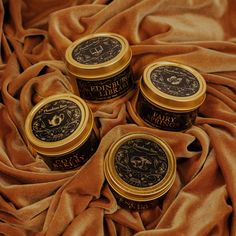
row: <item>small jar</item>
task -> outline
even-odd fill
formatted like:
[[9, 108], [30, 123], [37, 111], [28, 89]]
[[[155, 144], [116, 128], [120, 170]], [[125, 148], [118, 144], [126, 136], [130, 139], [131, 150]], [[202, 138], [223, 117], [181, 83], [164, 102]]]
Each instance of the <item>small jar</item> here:
[[156, 206], [164, 195], [171, 187], [175, 179], [176, 171], [176, 160], [172, 151], [168, 144], [156, 136], [144, 133], [130, 133], [123, 136], [111, 145], [106, 154], [104, 164], [104, 171], [106, 179], [117, 201], [118, 205], [128, 209], [138, 211], [147, 209]]
[[140, 81], [138, 95], [135, 107], [138, 116], [149, 126], [164, 130], [173, 131], [183, 131], [191, 127], [194, 123], [198, 113], [198, 109], [204, 101], [206, 96], [206, 83], [203, 77], [195, 70], [185, 65], [169, 62], [159, 61], [148, 65], [144, 70], [143, 74]]
[[25, 133], [31, 147], [45, 162], [51, 170], [65, 171], [75, 169], [83, 165], [95, 152], [99, 144], [96, 127], [94, 125], [94, 119], [91, 110], [83, 100], [77, 96], [72, 94], [58, 94], [45, 98], [35, 105], [28, 115], [25, 122]]
[[98, 33], [96, 34], [92, 34], [81, 38], [72, 43], [67, 49], [65, 55], [65, 60], [70, 77], [76, 80], [78, 95], [85, 100], [92, 102], [100, 102], [110, 100], [124, 96], [134, 87], [134, 83], [132, 70], [130, 65], [132, 54], [128, 41], [123, 36], [113, 33]]

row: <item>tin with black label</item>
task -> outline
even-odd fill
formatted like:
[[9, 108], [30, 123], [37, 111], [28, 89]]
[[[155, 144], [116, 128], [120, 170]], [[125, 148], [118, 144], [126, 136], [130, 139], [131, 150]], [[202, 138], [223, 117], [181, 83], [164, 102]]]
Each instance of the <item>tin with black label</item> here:
[[99, 143], [97, 132], [91, 110], [83, 100], [77, 96], [72, 94], [58, 94], [45, 98], [35, 105], [28, 115], [25, 122], [25, 133], [30, 145], [42, 158], [51, 170], [65, 171], [75, 169], [83, 165], [95, 152]]
[[191, 127], [194, 123], [198, 113], [198, 110], [204, 101], [206, 96], [206, 83], [203, 77], [195, 70], [185, 65], [169, 62], [159, 61], [148, 65], [144, 71], [140, 82], [139, 91], [135, 107], [138, 115], [147, 125], [164, 130], [173, 131], [183, 131]]
[[161, 198], [171, 187], [175, 179], [176, 171], [176, 160], [172, 151], [168, 144], [156, 136], [144, 133], [130, 133], [123, 136], [117, 141], [112, 144], [105, 156], [104, 171], [106, 179], [116, 199], [118, 204], [122, 207], [138, 211], [147, 209], [156, 206]]
[[68, 70], [71, 77], [76, 79], [79, 96], [88, 101], [93, 102], [109, 101], [123, 96], [130, 92], [134, 86], [133, 73], [130, 65], [132, 54], [128, 41], [123, 36], [113, 33], [99, 33], [88, 35], [72, 43], [66, 50], [65, 59]]

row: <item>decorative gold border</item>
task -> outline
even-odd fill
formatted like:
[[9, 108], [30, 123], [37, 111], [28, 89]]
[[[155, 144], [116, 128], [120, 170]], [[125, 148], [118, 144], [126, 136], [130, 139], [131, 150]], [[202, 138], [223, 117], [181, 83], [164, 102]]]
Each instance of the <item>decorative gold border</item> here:
[[[157, 61], [148, 65], [144, 70], [143, 75], [141, 79], [140, 85], [140, 89], [145, 98], [151, 102], [151, 103], [156, 105], [170, 110], [179, 111], [188, 111], [193, 110], [199, 107], [203, 103], [205, 99], [206, 87], [206, 83], [203, 77], [194, 69], [188, 66], [182, 64], [166, 61]], [[200, 87], [197, 93], [191, 96], [185, 97], [178, 97], [167, 94], [161, 91], [155, 87], [152, 83], [150, 79], [151, 72], [156, 68], [162, 66], [173, 66], [178, 67], [184, 69], [188, 71], [196, 77], [199, 82]]]
[[[169, 190], [173, 183], [175, 178], [176, 168], [176, 160], [174, 156], [173, 152], [167, 143], [156, 136], [145, 133], [128, 133], [120, 138], [117, 142], [113, 143], [109, 149], [105, 157], [104, 170], [105, 175], [107, 180], [109, 184], [113, 189], [116, 192], [123, 197], [131, 200], [140, 202], [153, 200], [161, 196]], [[135, 138], [143, 138], [154, 141], [159, 144], [166, 153], [168, 161], [168, 170], [165, 176], [160, 182], [153, 186], [144, 188], [139, 188], [128, 184], [123, 180], [119, 176], [115, 169], [114, 162], [114, 158], [117, 151], [122, 144], [128, 140], [132, 139]]]
[[[122, 36], [114, 33], [94, 33], [81, 38], [72, 43], [67, 49], [65, 55], [65, 62], [70, 73], [75, 76], [80, 77], [80, 79], [87, 78], [92, 80], [107, 77], [111, 75], [114, 75], [119, 72], [126, 68], [130, 62], [132, 57], [132, 52], [129, 46], [129, 44], [127, 40]], [[121, 51], [117, 56], [110, 60], [106, 62], [98, 64], [92, 65], [88, 65], [80, 63], [74, 60], [72, 56], [72, 53], [75, 47], [79, 44], [89, 39], [96, 37], [109, 37], [113, 38], [117, 40], [121, 43], [122, 47]]]
[[[87, 139], [93, 127], [93, 122], [92, 113], [90, 109], [86, 103], [79, 97], [73, 94], [69, 94], [59, 94], [50, 96], [42, 100], [34, 106], [27, 116], [25, 123], [25, 133], [31, 146], [35, 149], [35, 151], [43, 155], [48, 156], [56, 156], [68, 153], [72, 151], [84, 143]], [[81, 110], [82, 115], [80, 124], [74, 132], [69, 136], [62, 140], [57, 141], [53, 142], [45, 142], [35, 137], [32, 131], [32, 122], [33, 118], [38, 111], [45, 105], [53, 101], [59, 100], [61, 99], [70, 100], [78, 105]]]

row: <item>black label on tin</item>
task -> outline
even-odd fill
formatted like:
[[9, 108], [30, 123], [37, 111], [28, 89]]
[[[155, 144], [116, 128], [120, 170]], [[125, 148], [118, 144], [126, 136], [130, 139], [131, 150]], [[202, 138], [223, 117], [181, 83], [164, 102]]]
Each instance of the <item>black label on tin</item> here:
[[126, 69], [119, 74], [118, 74], [113, 77], [107, 79], [101, 80], [92, 81], [77, 79], [77, 81], [80, 97], [87, 100], [96, 101], [101, 101], [111, 99], [125, 94], [134, 86], [133, 79], [133, 75], [132, 71], [130, 67], [127, 67]]
[[120, 177], [123, 180], [130, 185], [137, 187], [147, 187], [155, 185], [163, 179], [167, 172], [168, 166], [168, 162], [166, 154], [164, 150], [156, 143], [148, 139], [140, 138], [129, 140], [122, 144], [116, 153], [114, 162], [116, 171]]
[[182, 68], [174, 66], [162, 66], [155, 68], [151, 73], [150, 77], [153, 84], [156, 88], [165, 93], [169, 95], [180, 97], [186, 97], [194, 95], [199, 89], [200, 85], [198, 80], [193, 74], [186, 70]]
[[96, 64], [100, 64], [108, 61], [116, 57], [120, 52], [122, 48], [122, 46], [120, 42], [116, 39], [111, 37], [99, 36], [100, 37], [95, 37], [84, 41], [77, 45], [74, 49], [72, 53], [72, 58], [78, 62], [82, 64], [92, 65]]
[[96, 151], [99, 144], [99, 143], [98, 139], [94, 131], [92, 130], [91, 134], [87, 140], [83, 145], [72, 152], [61, 156], [59, 157], [49, 157], [43, 156], [44, 162], [48, 165], [51, 170], [55, 170], [64, 171], [75, 169], [81, 166], [86, 163], [89, 159], [95, 152]]
[[81, 111], [77, 104], [69, 100], [63, 99], [53, 101], [48, 103], [38, 110], [34, 117], [32, 121], [32, 131], [35, 136], [40, 140], [47, 142], [53, 142], [65, 139], [67, 137], [73, 133], [77, 129], [80, 124], [81, 120]]
[[189, 112], [185, 112], [179, 113], [168, 111], [155, 106], [150, 103], [145, 99], [141, 93], [139, 93], [139, 94], [136, 105], [136, 109], [139, 116], [148, 124], [152, 126], [163, 130], [174, 131], [182, 131], [192, 126], [196, 118], [197, 114], [197, 109]]
[[127, 199], [123, 197], [114, 191], [112, 189], [112, 192], [116, 199], [119, 206], [122, 206], [120, 207], [125, 208], [133, 211], [140, 211], [155, 207], [158, 204], [160, 204], [162, 199], [160, 198], [155, 199], [150, 201], [135, 201]]

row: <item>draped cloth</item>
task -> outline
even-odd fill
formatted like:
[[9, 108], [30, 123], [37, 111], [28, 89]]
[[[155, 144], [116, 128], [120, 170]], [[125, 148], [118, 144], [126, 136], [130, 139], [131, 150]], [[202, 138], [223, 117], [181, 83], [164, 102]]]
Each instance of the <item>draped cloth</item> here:
[[[10, 236], [37, 236], [112, 235], [160, 236], [164, 235], [223, 236], [236, 234], [236, 112], [236, 6], [234, 0], [130, 0], [126, 1], [118, 0], [45, 0], [41, 1], [29, 0], [0, 0], [0, 40], [1, 45], [0, 64], [0, 234]], [[113, 102], [90, 105], [94, 116], [99, 123], [100, 143], [98, 149], [85, 165], [79, 169], [65, 172], [51, 171], [41, 159], [36, 157], [28, 145], [24, 130], [24, 122], [27, 115], [34, 105], [44, 98], [57, 93], [73, 93], [73, 89], [64, 61], [65, 50], [74, 40], [95, 32], [113, 32], [123, 35], [129, 42], [133, 55], [131, 64], [137, 81], [145, 66], [156, 60], [166, 60], [184, 64], [194, 68], [202, 74], [207, 84], [207, 97], [200, 109], [195, 124], [185, 132], [175, 132], [163, 131], [143, 125], [135, 118], [133, 96], [126, 96]], [[165, 140], [173, 150], [177, 161], [177, 174], [173, 185], [163, 199], [163, 204], [144, 211], [130, 211], [119, 207], [105, 179], [103, 170], [104, 156], [111, 144], [124, 134], [130, 132], [143, 132], [153, 134]], [[130, 122], [131, 117], [137, 122]]]

